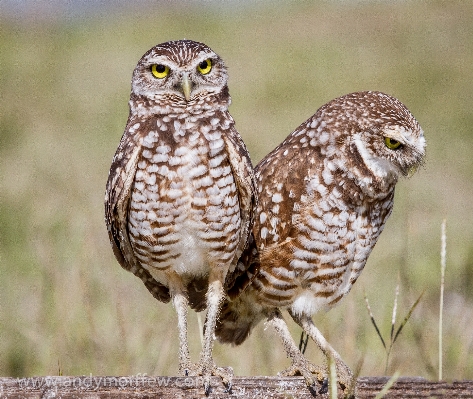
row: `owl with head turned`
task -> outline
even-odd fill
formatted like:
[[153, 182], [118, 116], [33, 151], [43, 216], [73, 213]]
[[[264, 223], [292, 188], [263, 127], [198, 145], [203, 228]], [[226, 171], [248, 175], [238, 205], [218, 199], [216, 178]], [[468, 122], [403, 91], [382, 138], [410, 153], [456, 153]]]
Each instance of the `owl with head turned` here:
[[[180, 40], [159, 44], [143, 55], [133, 72], [128, 121], [111, 166], [105, 193], [105, 219], [113, 251], [120, 265], [140, 278], [154, 297], [163, 302], [172, 301], [178, 315], [179, 347], [179, 372], [184, 375], [202, 375], [205, 392], [209, 392], [211, 375], [221, 376], [225, 384], [231, 386], [232, 373], [230, 368], [216, 367], [212, 357], [214, 331], [222, 301], [243, 270], [236, 264], [247, 244], [252, 225], [256, 199], [254, 174], [248, 152], [228, 111], [231, 100], [227, 85], [228, 75], [223, 60], [205, 44], [188, 40]], [[199, 363], [191, 364], [187, 333], [187, 314], [188, 306], [197, 311], [207, 309], [203, 347]]]
[[349, 94], [333, 100], [324, 105], [310, 118], [302, 124], [256, 166], [258, 202], [250, 245], [241, 258], [248, 271], [240, 276], [223, 308], [216, 330], [217, 337], [221, 342], [241, 344], [259, 321], [265, 319], [279, 334], [292, 365], [281, 374], [287, 375], [302, 374], [309, 385], [315, 389], [316, 379], [323, 380], [327, 374], [326, 369], [315, 366], [305, 358], [294, 343], [280, 310], [286, 309], [295, 322], [311, 337], [326, 356], [334, 360], [339, 382], [346, 388], [350, 386], [353, 374], [337, 352], [333, 349], [313, 323], [311, 316], [321, 310], [328, 310], [339, 302], [350, 290], [362, 271], [370, 254], [392, 211], [395, 186], [401, 176], [410, 176], [423, 162], [426, 147], [423, 131], [410, 111], [397, 99], [381, 92], [368, 91]]

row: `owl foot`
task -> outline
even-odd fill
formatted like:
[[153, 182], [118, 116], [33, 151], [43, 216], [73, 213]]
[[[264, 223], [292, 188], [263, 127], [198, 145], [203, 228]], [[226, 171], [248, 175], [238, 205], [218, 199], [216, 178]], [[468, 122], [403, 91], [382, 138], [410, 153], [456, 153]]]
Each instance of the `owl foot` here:
[[[329, 373], [326, 367], [318, 366], [305, 359], [298, 359], [288, 368], [277, 374], [281, 376], [292, 376], [299, 375], [303, 376], [311, 392], [321, 394], [328, 392], [328, 383]], [[349, 393], [352, 389], [354, 385], [354, 377], [350, 368], [344, 363], [340, 361], [335, 361], [336, 367], [336, 377], [340, 387], [344, 390], [345, 393]], [[317, 383], [322, 384], [317, 393]]]
[[342, 388], [344, 389], [345, 393], [349, 393], [354, 386], [356, 381], [354, 375], [352, 371], [344, 362], [339, 359], [335, 359], [335, 364], [337, 381]]
[[207, 396], [210, 392], [210, 376], [212, 375], [220, 377], [222, 381], [226, 388], [225, 391], [227, 393], [231, 393], [232, 385], [233, 371], [232, 367], [218, 367], [214, 365], [213, 366], [211, 373], [206, 376], [204, 374], [204, 389]]
[[301, 358], [293, 361], [292, 365], [288, 368], [277, 374], [283, 376], [294, 376], [299, 375], [303, 376], [309, 388], [309, 390], [315, 394], [317, 394], [317, 382], [322, 383], [322, 387], [319, 389], [319, 393], [324, 393], [324, 387], [326, 383], [327, 370], [323, 367], [315, 365], [307, 360], [303, 356]]
[[203, 377], [203, 385], [206, 397], [210, 394], [211, 390], [210, 380], [212, 376], [217, 376], [221, 378], [223, 383], [226, 387], [225, 392], [230, 393], [232, 387], [233, 369], [230, 367], [218, 367], [212, 362], [204, 362], [210, 364], [205, 364], [202, 362], [195, 364], [190, 363], [182, 366], [182, 369], [180, 366], [180, 371], [182, 375], [194, 377], [201, 376]]

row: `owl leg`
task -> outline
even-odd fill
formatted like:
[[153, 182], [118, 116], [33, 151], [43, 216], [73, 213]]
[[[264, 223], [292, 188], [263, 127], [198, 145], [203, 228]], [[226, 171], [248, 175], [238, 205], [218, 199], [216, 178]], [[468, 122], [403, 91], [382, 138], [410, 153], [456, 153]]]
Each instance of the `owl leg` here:
[[312, 339], [317, 345], [326, 357], [329, 362], [331, 358], [335, 363], [338, 380], [339, 383], [344, 386], [347, 391], [353, 386], [354, 378], [353, 373], [349, 367], [344, 362], [339, 354], [331, 346], [314, 324], [310, 316], [304, 315], [299, 315], [295, 314], [289, 310], [290, 315], [294, 320]]
[[215, 330], [218, 315], [224, 296], [223, 282], [224, 278], [223, 273], [218, 273], [220, 274], [216, 279], [211, 276], [207, 294], [207, 312], [204, 330], [204, 339], [200, 362], [201, 372], [204, 379], [204, 389], [207, 396], [210, 392], [210, 379], [211, 375], [215, 375], [221, 377], [229, 392], [231, 389], [231, 383], [233, 375], [233, 371], [230, 367], [226, 368], [216, 367], [212, 357], [212, 353]]
[[285, 350], [288, 357], [292, 360], [292, 365], [287, 369], [277, 374], [284, 376], [302, 375], [305, 379], [307, 384], [311, 390], [316, 391], [317, 380], [322, 381], [324, 380], [326, 371], [322, 368], [311, 363], [305, 357], [298, 348], [292, 337], [285, 321], [279, 309], [273, 309], [268, 315], [267, 324], [271, 326], [277, 333], [281, 339]]
[[191, 363], [188, 342], [188, 328], [187, 324], [188, 304], [188, 299], [186, 290], [182, 282], [181, 277], [174, 272], [168, 272], [166, 276], [169, 283], [169, 289], [174, 307], [176, 311], [178, 319], [179, 352], [179, 373], [184, 376], [193, 375], [198, 375], [198, 371], [195, 366]]
[[189, 375], [193, 368], [191, 364], [188, 344], [187, 331], [188, 331], [187, 324], [187, 320], [188, 300], [186, 294], [182, 290], [177, 292], [173, 293], [173, 304], [176, 310], [178, 318], [179, 344], [179, 373], [182, 375]]

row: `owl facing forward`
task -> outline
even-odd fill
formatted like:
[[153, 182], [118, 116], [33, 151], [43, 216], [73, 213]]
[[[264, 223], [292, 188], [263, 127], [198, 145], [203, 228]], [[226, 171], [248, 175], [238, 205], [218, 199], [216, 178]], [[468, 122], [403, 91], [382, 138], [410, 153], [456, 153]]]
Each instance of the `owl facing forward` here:
[[301, 373], [310, 386], [315, 383], [312, 373], [317, 373], [319, 378], [323, 378], [324, 371], [308, 362], [298, 350], [281, 315], [280, 308], [287, 309], [290, 315], [317, 344], [324, 354], [335, 361], [340, 382], [346, 387], [351, 383], [352, 373], [314, 325], [310, 316], [323, 309], [329, 309], [336, 304], [348, 293], [360, 274], [392, 210], [395, 185], [400, 177], [412, 174], [423, 162], [425, 147], [423, 131], [413, 116], [401, 102], [391, 96], [378, 92], [357, 92], [340, 97], [322, 106], [312, 117], [302, 124], [255, 167], [257, 181], [258, 203], [251, 246], [241, 259], [250, 266], [246, 275], [242, 275], [233, 294], [234, 300], [225, 303], [216, 332], [219, 341], [237, 344], [242, 343], [259, 320], [267, 319], [281, 337], [288, 356], [292, 359], [292, 365], [284, 374]]
[[[179, 344], [179, 370], [184, 375], [203, 375], [205, 389], [208, 394], [211, 375], [220, 375], [227, 384], [231, 384], [231, 371], [214, 365], [212, 358], [212, 343], [216, 321], [224, 295], [241, 271], [237, 267], [237, 261], [245, 247], [252, 224], [252, 216], [255, 205], [255, 182], [249, 155], [228, 111], [230, 100], [227, 84], [227, 71], [222, 59], [204, 44], [188, 40], [165, 42], [152, 48], [140, 59], [133, 73], [129, 115], [126, 127], [112, 163], [105, 193], [105, 210], [106, 222], [113, 251], [121, 266], [138, 276], [157, 299], [164, 302], [172, 300], [178, 316]], [[187, 336], [187, 306], [199, 311], [207, 308], [203, 350], [198, 364], [191, 364]]]

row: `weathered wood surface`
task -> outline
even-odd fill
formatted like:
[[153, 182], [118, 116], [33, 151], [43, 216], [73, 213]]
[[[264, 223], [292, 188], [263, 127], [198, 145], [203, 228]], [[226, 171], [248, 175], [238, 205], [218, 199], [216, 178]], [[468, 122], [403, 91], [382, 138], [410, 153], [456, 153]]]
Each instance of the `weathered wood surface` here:
[[[74, 377], [60, 376], [17, 378], [0, 378], [0, 398], [45, 398], [85, 398], [89, 399], [102, 398], [149, 398], [153, 397], [174, 399], [187, 398], [206, 398], [203, 391], [201, 377], [157, 377], [138, 375], [134, 376], [111, 377], [89, 376]], [[219, 378], [212, 378], [212, 390], [208, 398], [223, 398], [286, 399], [293, 398], [302, 399], [314, 397], [307, 388], [302, 377], [234, 377], [231, 393], [226, 392]], [[419, 378], [404, 377], [398, 379], [384, 398], [473, 398], [473, 381], [434, 382]], [[367, 377], [362, 377], [357, 379], [356, 392], [356, 398], [374, 398], [382, 389], [389, 378]], [[328, 398], [328, 394], [318, 394], [317, 398], [323, 399]], [[339, 391], [339, 398], [343, 398], [343, 393]]]

